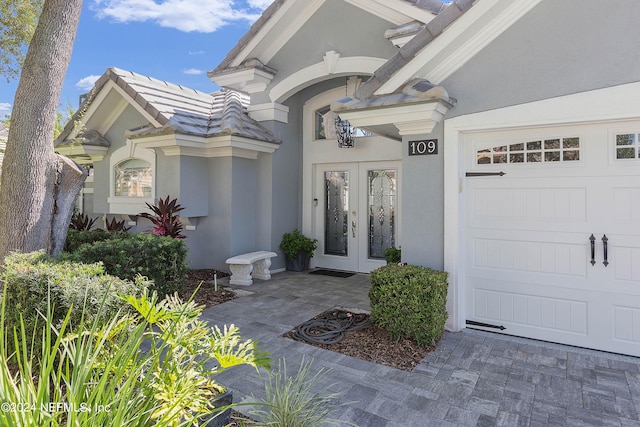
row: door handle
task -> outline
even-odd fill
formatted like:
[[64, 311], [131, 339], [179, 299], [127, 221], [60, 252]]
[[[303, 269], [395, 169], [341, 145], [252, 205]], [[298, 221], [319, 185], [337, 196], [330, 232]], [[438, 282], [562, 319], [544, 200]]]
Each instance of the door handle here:
[[603, 264], [606, 268], [609, 264], [608, 259], [608, 239], [605, 233], [602, 238], [603, 245], [603, 249], [604, 259]]
[[591, 236], [589, 238], [590, 242], [591, 256], [591, 260], [590, 262], [592, 266], [594, 266], [596, 262], [595, 259], [595, 241], [596, 239], [594, 235], [592, 233]]
[[351, 225], [352, 231], [352, 237], [355, 238], [356, 236], [356, 221], [354, 220]]

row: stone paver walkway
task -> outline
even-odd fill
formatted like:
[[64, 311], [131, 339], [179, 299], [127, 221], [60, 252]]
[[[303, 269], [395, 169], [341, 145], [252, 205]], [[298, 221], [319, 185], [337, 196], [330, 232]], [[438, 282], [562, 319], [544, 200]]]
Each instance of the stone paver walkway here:
[[[640, 359], [472, 330], [445, 334], [435, 351], [429, 354], [412, 372], [408, 372], [356, 359], [294, 341], [280, 336], [295, 326], [330, 308], [341, 307], [369, 310], [368, 275], [360, 274], [345, 279], [301, 273], [284, 272], [274, 275], [271, 281], [254, 281], [253, 285], [242, 289], [250, 294], [205, 310], [203, 318], [215, 324], [236, 324], [244, 337], [257, 339], [262, 347], [271, 352], [276, 366], [279, 358], [286, 357], [288, 372], [296, 372], [302, 358], [313, 358], [314, 370], [329, 369], [320, 386], [331, 386], [331, 390], [344, 392], [343, 402], [350, 402], [338, 408], [333, 415], [344, 425], [367, 427], [406, 426], [640, 426]], [[225, 372], [215, 379], [234, 390], [234, 402], [264, 395], [263, 381], [253, 368], [242, 367]]]

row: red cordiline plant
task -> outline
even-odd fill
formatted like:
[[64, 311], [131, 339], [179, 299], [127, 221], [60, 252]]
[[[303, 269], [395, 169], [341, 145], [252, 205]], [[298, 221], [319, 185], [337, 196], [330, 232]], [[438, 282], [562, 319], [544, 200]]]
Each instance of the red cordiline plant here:
[[187, 237], [181, 234], [183, 226], [177, 213], [185, 209], [179, 205], [176, 198], [172, 199], [168, 195], [164, 201], [161, 197], [158, 201], [157, 205], [153, 205], [146, 203], [147, 206], [154, 214], [146, 213], [141, 213], [140, 216], [149, 220], [154, 224], [153, 234], [183, 239]]

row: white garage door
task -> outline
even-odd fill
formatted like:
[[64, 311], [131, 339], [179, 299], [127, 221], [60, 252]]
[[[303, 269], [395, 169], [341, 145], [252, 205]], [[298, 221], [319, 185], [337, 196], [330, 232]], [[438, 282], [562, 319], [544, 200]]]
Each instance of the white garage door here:
[[480, 133], [464, 137], [467, 176], [464, 183], [465, 229], [465, 312], [468, 326], [487, 324], [479, 327], [503, 333], [640, 356], [640, 122], [621, 122], [581, 126]]

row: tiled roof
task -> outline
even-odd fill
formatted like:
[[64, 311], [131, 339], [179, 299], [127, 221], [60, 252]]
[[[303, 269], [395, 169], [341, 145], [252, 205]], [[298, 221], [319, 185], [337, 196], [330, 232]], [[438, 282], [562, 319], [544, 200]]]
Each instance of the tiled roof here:
[[[267, 142], [279, 142], [270, 131], [248, 116], [246, 110], [249, 100], [247, 95], [227, 89], [210, 94], [116, 68], [109, 68], [95, 84], [94, 93], [98, 93], [110, 80], [116, 84], [161, 125], [159, 128], [148, 126], [133, 133], [136, 137], [157, 133], [173, 133], [209, 137], [221, 135], [234, 135]], [[75, 117], [69, 123], [57, 141], [60, 143], [70, 135]]]
[[436, 86], [423, 79], [416, 79], [406, 84], [401, 90], [396, 93], [374, 97], [364, 100], [349, 97], [338, 100], [331, 104], [331, 110], [339, 113], [341, 110], [356, 110], [378, 108], [393, 105], [409, 104], [413, 103], [422, 102], [443, 101], [450, 105], [455, 104], [455, 100], [450, 98], [446, 90], [441, 86]]
[[450, 25], [472, 7], [474, 0], [455, 0], [450, 4], [410, 40], [392, 57], [388, 61], [375, 71], [373, 76], [360, 86], [356, 93], [356, 97], [361, 100], [365, 100], [374, 97], [374, 93], [391, 77], [398, 71], [412, 61], [419, 52], [436, 38]]

